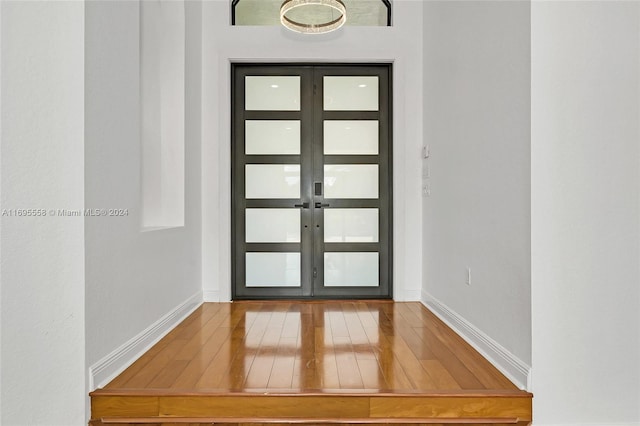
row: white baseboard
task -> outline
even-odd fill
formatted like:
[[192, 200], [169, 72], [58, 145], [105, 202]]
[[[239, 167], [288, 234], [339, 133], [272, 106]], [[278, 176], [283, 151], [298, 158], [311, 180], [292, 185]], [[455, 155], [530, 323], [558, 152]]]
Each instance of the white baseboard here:
[[220, 295], [219, 291], [204, 290], [203, 294], [204, 298], [204, 302], [216, 302], [214, 303], [220, 302]]
[[421, 290], [417, 289], [419, 290], [404, 290], [401, 297], [397, 299], [395, 297], [393, 298], [397, 301], [407, 302], [416, 301], [420, 301]]
[[522, 389], [530, 390], [530, 381], [531, 367], [507, 350], [494, 340], [443, 303], [428, 293], [424, 291], [422, 292], [423, 298], [422, 303], [480, 353], [517, 386]]
[[106, 385], [147, 351], [156, 343], [197, 308], [202, 304], [203, 298], [201, 290], [173, 309], [143, 331], [109, 354], [97, 362], [89, 368], [89, 383], [90, 391]]
[[640, 422], [624, 423], [566, 423], [536, 423], [534, 419], [533, 426], [640, 426]]

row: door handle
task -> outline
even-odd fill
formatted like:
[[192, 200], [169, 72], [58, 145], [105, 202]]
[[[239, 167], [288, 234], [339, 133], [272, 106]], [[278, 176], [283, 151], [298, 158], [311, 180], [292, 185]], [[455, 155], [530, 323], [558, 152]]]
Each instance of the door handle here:
[[300, 204], [295, 204], [294, 207], [299, 208], [309, 208], [310, 203], [309, 202], [305, 202]]
[[327, 203], [315, 202], [315, 208], [329, 207], [330, 205]]

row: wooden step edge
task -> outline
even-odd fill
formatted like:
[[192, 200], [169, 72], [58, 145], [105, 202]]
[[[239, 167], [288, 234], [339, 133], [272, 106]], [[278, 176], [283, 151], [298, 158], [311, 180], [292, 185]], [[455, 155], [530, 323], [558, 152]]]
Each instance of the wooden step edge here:
[[515, 389], [495, 390], [439, 390], [435, 391], [413, 390], [392, 391], [382, 390], [345, 389], [325, 390], [311, 389], [307, 390], [287, 389], [253, 389], [238, 391], [234, 391], [222, 389], [204, 389], [200, 390], [186, 389], [143, 389], [139, 388], [123, 389], [107, 389], [101, 388], [89, 393], [89, 397], [130, 396], [151, 396], [182, 397], [186, 396], [219, 397], [247, 397], [251, 398], [262, 397], [315, 397], [319, 396], [334, 397], [410, 397], [458, 397], [465, 398], [474, 397], [523, 398], [533, 398], [533, 394], [529, 392]]
[[222, 423], [253, 423], [268, 424], [275, 423], [298, 424], [417, 424], [516, 424], [524, 422], [521, 419], [512, 417], [488, 418], [387, 418], [295, 418], [288, 417], [284, 418], [256, 418], [184, 417], [104, 417], [93, 425], [128, 424], [158, 424], [167, 423], [180, 424], [207, 423], [211, 424]]

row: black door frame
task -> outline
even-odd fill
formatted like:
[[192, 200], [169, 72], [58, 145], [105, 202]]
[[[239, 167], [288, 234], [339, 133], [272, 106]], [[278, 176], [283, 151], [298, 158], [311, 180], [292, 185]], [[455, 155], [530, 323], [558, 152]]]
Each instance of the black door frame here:
[[[393, 262], [392, 239], [392, 64], [366, 64], [254, 63], [233, 63], [231, 67], [232, 78], [231, 177], [232, 203], [231, 222], [232, 300], [258, 299], [352, 299], [391, 298]], [[318, 203], [325, 204], [324, 196], [314, 194], [314, 182], [322, 182], [323, 164], [379, 164], [379, 199], [326, 200], [333, 207], [375, 207], [379, 209], [379, 243], [325, 243], [323, 236], [323, 208], [314, 208]], [[324, 251], [380, 252], [379, 287], [324, 287], [314, 284], [323, 281], [323, 256]], [[322, 141], [323, 123], [325, 119], [359, 120], [366, 119], [379, 121], [379, 152], [377, 156], [334, 155], [324, 157]], [[244, 147], [244, 121], [250, 119], [262, 119], [301, 120], [301, 155], [246, 155]], [[245, 243], [245, 208], [292, 208], [295, 204], [301, 208], [301, 243]], [[299, 111], [245, 111], [244, 106], [245, 95], [244, 76], [301, 76], [301, 107]], [[324, 76], [379, 76], [379, 111], [324, 111], [322, 96]], [[245, 199], [245, 164], [301, 164], [301, 199]], [[245, 287], [245, 252], [301, 252], [301, 287]]]

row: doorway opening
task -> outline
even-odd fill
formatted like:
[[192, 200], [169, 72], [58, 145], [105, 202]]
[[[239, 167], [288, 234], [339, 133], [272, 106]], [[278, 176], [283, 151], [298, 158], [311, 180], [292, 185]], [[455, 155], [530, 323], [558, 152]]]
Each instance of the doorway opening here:
[[392, 298], [392, 195], [391, 64], [336, 65], [290, 64], [233, 64], [232, 72], [232, 299]]

